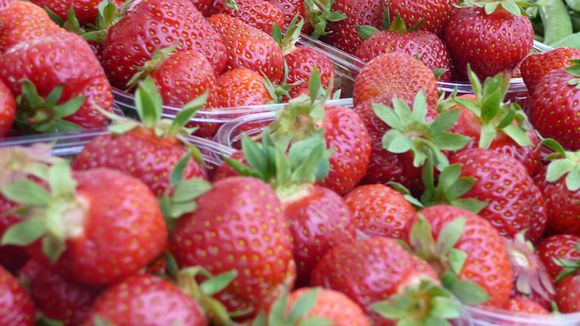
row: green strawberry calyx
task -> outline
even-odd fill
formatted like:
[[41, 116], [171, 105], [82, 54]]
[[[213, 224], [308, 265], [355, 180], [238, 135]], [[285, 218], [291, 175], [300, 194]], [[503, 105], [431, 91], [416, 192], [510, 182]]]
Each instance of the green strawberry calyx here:
[[224, 6], [227, 8], [234, 9], [237, 13], [239, 10], [238, 5], [236, 0], [223, 0], [224, 2]]
[[452, 293], [460, 301], [465, 304], [472, 305], [478, 305], [487, 301], [490, 297], [483, 288], [474, 282], [466, 280], [460, 278], [460, 274], [468, 257], [467, 253], [461, 250], [454, 248], [465, 230], [466, 219], [463, 217], [459, 217], [444, 226], [439, 235], [437, 241], [434, 239], [431, 225], [423, 215], [419, 213], [419, 218], [412, 226], [409, 243], [412, 249], [417, 256], [425, 260], [431, 264], [439, 274], [444, 287]]
[[[390, 16], [390, 12], [388, 7], [383, 14], [384, 18], [382, 29], [384, 31], [389, 31], [399, 33], [403, 33], [412, 32], [417, 30], [423, 25], [424, 21], [422, 20], [418, 23], [408, 28], [403, 18], [399, 15], [396, 16], [392, 22]], [[382, 31], [373, 26], [367, 25], [361, 25], [355, 27], [359, 35], [365, 40]]]
[[[559, 266], [563, 268], [562, 272], [558, 275], [555, 281], [557, 283], [561, 282], [562, 280], [571, 275], [575, 275], [576, 273], [580, 271], [580, 261], [576, 260], [569, 260], [558, 258], [553, 258], [554, 262]], [[580, 253], [580, 242], [577, 242], [575, 250]]]
[[485, 149], [489, 148], [499, 132], [501, 131], [521, 146], [534, 146], [527, 132], [523, 127], [527, 119], [525, 114], [520, 106], [516, 103], [503, 103], [509, 86], [509, 80], [501, 73], [494, 77], [486, 79], [483, 85], [468, 64], [468, 73], [471, 84], [477, 99], [476, 103], [472, 99], [457, 97], [453, 96], [453, 100], [459, 105], [469, 110], [478, 117], [481, 124], [479, 147]]
[[288, 54], [294, 49], [296, 44], [300, 38], [302, 29], [304, 25], [305, 21], [300, 15], [296, 15], [291, 22], [287, 27], [285, 32], [283, 33], [281, 29], [278, 25], [273, 25], [272, 36], [282, 49], [284, 54]]
[[137, 68], [137, 73], [131, 78], [127, 84], [127, 89], [131, 90], [138, 86], [140, 82], [148, 77], [163, 64], [163, 62], [173, 55], [177, 48], [177, 44], [172, 46], [165, 48], [158, 49], [153, 55], [151, 59], [143, 64], [143, 65]]
[[535, 0], [507, 0], [487, 1], [483, 1], [465, 0], [460, 7], [479, 7], [484, 9], [486, 14], [490, 15], [496, 12], [500, 8], [501, 8], [515, 16], [527, 16], [527, 13], [525, 9], [536, 6], [538, 5], [535, 3], [539, 1]]
[[580, 190], [580, 151], [573, 152], [567, 151], [556, 141], [552, 139], [544, 139], [540, 144], [540, 146], [544, 146], [554, 151], [554, 152], [546, 157], [546, 159], [551, 161], [547, 169], [546, 177], [546, 181], [551, 182], [555, 182], [563, 178], [564, 178], [567, 189], [573, 192]]
[[572, 60], [568, 60], [573, 64], [566, 68], [566, 70], [569, 74], [573, 76], [568, 82], [569, 85], [574, 86], [578, 89], [580, 89], [580, 59], [574, 59]]
[[384, 136], [382, 140], [382, 147], [391, 153], [400, 154], [412, 152], [414, 160], [412, 164], [416, 167], [423, 166], [428, 159], [432, 159], [436, 167], [440, 170], [448, 166], [449, 162], [443, 151], [456, 151], [462, 149], [471, 139], [447, 131], [456, 123], [460, 112], [456, 110], [450, 110], [439, 115], [436, 120], [427, 123], [427, 105], [425, 93], [421, 90], [416, 96], [412, 109], [404, 102], [396, 98], [392, 100], [393, 108], [380, 104], [373, 104], [375, 114], [391, 128]]
[[312, 26], [314, 31], [312, 35], [314, 38], [321, 36], [327, 35], [326, 27], [329, 22], [334, 23], [341, 21], [347, 18], [346, 14], [340, 11], [336, 11], [332, 9], [335, 2], [335, 0], [304, 0], [304, 4], [306, 11], [306, 17]]
[[289, 294], [287, 289], [283, 291], [281, 296], [274, 302], [268, 315], [263, 311], [260, 312], [251, 325], [256, 326], [278, 325], [281, 326], [298, 326], [305, 325], [328, 326], [333, 325], [331, 321], [318, 316], [308, 317], [314, 306], [318, 297], [320, 290], [319, 288], [312, 288], [307, 291], [288, 309], [288, 298]]

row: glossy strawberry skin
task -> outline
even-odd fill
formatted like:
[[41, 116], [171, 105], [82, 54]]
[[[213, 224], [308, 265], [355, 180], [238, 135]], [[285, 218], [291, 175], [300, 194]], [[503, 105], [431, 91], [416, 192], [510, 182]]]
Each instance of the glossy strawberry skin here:
[[416, 218], [416, 212], [412, 205], [398, 192], [384, 185], [378, 184], [373, 185], [366, 185], [357, 187], [344, 198], [353, 213], [355, 225], [357, 229], [372, 237], [378, 236], [390, 238], [403, 239], [407, 231], [408, 223], [412, 221]]
[[206, 21], [202, 15], [194, 6], [190, 0], [149, 0], [140, 2], [120, 21], [111, 27], [103, 43], [102, 58], [102, 63], [113, 85], [118, 88], [125, 89], [128, 82], [137, 71], [138, 67], [149, 61], [157, 50], [178, 44], [177, 51], [196, 50], [204, 54], [211, 64], [217, 74], [224, 70], [227, 59], [226, 48], [219, 36]]
[[408, 26], [414, 26], [422, 21], [423, 23], [419, 29], [438, 34], [442, 31], [452, 14], [456, 9], [457, 0], [386, 0], [386, 6], [389, 10], [391, 21], [398, 15], [406, 22]]
[[31, 256], [46, 266], [53, 266], [55, 272], [64, 277], [81, 283], [97, 285], [110, 284], [134, 274], [148, 264], [165, 249], [167, 240], [167, 228], [158, 204], [153, 194], [146, 185], [134, 178], [117, 171], [102, 168], [76, 172], [72, 175], [77, 182], [76, 196], [87, 203], [81, 234], [69, 237], [66, 241], [66, 248], [55, 264], [51, 264], [42, 251], [40, 242], [34, 243], [29, 249]]
[[40, 37], [30, 41], [21, 43], [5, 52], [0, 63], [0, 76], [9, 87], [15, 96], [21, 95], [21, 80], [28, 79], [35, 85], [40, 96], [45, 97], [56, 87], [64, 85], [63, 93], [58, 103], [60, 104], [79, 96], [85, 96], [85, 102], [77, 112], [64, 119], [86, 128], [102, 128], [108, 123], [108, 119], [96, 109], [95, 105], [107, 111], [112, 111], [113, 99], [111, 86], [106, 77], [105, 73], [88, 44], [80, 36], [70, 33]]
[[0, 10], [0, 54], [11, 47], [23, 41], [29, 41], [38, 37], [63, 33], [66, 31], [53, 22], [48, 15], [42, 8], [27, 1], [14, 1], [7, 6], [4, 10]]
[[415, 31], [402, 33], [386, 30], [378, 33], [363, 42], [358, 48], [356, 52], [356, 56], [367, 63], [374, 58], [384, 53], [401, 52], [420, 59], [426, 66], [432, 70], [437, 69], [446, 69], [446, 72], [440, 76], [439, 81], [452, 81], [452, 65], [450, 56], [446, 46], [435, 34], [425, 31]]
[[444, 38], [454, 63], [458, 79], [467, 80], [467, 64], [470, 64], [474, 72], [482, 79], [494, 76], [501, 72], [513, 70], [521, 60], [523, 60], [532, 48], [534, 32], [531, 23], [527, 17], [513, 15], [502, 8], [498, 8], [493, 14], [487, 15], [483, 8], [475, 7], [458, 9], [451, 17], [445, 29]]
[[6, 270], [0, 266], [0, 325], [7, 325], [30, 326], [35, 325], [35, 310], [33, 302], [23, 286]]
[[[58, 1], [50, 0], [32, 0], [32, 2], [42, 8], [48, 8], [62, 19], [65, 21], [72, 5], [74, 8], [75, 15], [81, 25], [95, 24], [99, 13], [98, 10], [99, 0], [56, 0]], [[123, 0], [113, 0], [112, 2], [119, 8], [123, 3]]]
[[332, 7], [332, 11], [339, 11], [345, 14], [347, 18], [338, 22], [328, 24], [326, 30], [329, 34], [321, 38], [322, 40], [348, 53], [353, 54], [363, 41], [362, 37], [357, 33], [356, 26], [367, 25], [380, 28], [383, 22], [383, 13], [385, 0], [364, 0], [360, 1], [354, 0], [336, 0]]
[[264, 77], [258, 72], [245, 68], [235, 68], [226, 72], [217, 78], [217, 86], [212, 93], [212, 100], [216, 107], [221, 108], [233, 108], [247, 106], [268, 104], [274, 101], [265, 85], [266, 81]]
[[548, 315], [551, 313], [540, 305], [534, 301], [523, 298], [514, 298], [509, 300], [509, 301], [504, 308], [506, 310], [516, 314], [525, 314], [544, 315]]
[[547, 217], [544, 199], [540, 191], [535, 185], [524, 166], [514, 158], [491, 150], [479, 149], [468, 149], [455, 154], [451, 159], [451, 164], [462, 164], [462, 176], [474, 177], [477, 181], [469, 192], [465, 194], [463, 198], [472, 198], [488, 202], [487, 206], [478, 214], [487, 219], [493, 226], [497, 228], [502, 236], [513, 238], [518, 233], [527, 229], [526, 238], [536, 243], [541, 237], [547, 224]]
[[530, 120], [539, 133], [546, 138], [553, 138], [569, 150], [576, 151], [580, 149], [580, 104], [580, 90], [573, 85], [569, 85], [568, 81], [575, 78], [563, 69], [559, 69], [551, 72], [546, 75], [539, 81], [533, 94], [529, 114]]
[[97, 316], [116, 325], [168, 325], [201, 326], [207, 325], [207, 319], [198, 303], [191, 297], [169, 282], [147, 274], [132, 276], [110, 287], [101, 294], [94, 303], [89, 316], [83, 325], [88, 326], [93, 325], [92, 318]]
[[354, 88], [354, 101], [355, 105], [363, 104], [368, 101], [387, 92], [394, 94], [404, 93], [411, 94], [416, 94], [421, 90], [425, 91], [427, 98], [428, 105], [436, 106], [438, 98], [437, 82], [433, 73], [429, 68], [419, 61], [407, 54], [395, 52], [381, 55], [373, 59], [367, 64], [356, 78]]
[[575, 275], [569, 276], [557, 284], [556, 289], [556, 302], [561, 313], [574, 313], [580, 311], [580, 296], [578, 295], [580, 292], [580, 273], [576, 273]]
[[466, 253], [467, 258], [461, 271], [458, 276], [461, 279], [474, 282], [484, 288], [489, 296], [489, 300], [483, 305], [501, 308], [507, 303], [512, 292], [512, 270], [505, 244], [499, 233], [484, 219], [478, 215], [454, 206], [439, 205], [424, 209], [419, 212], [431, 224], [433, 236], [436, 242], [444, 227], [449, 223], [461, 217], [466, 219], [465, 229], [454, 247]]
[[218, 0], [214, 2], [214, 3], [210, 13], [212, 15], [221, 13], [229, 15], [237, 19], [270, 35], [271, 35], [273, 26], [276, 25], [283, 29], [285, 23], [285, 16], [283, 11], [275, 5], [267, 1], [261, 0], [236, 0], [238, 10], [226, 7], [224, 1]]
[[30, 295], [36, 307], [45, 316], [51, 319], [59, 320], [66, 326], [80, 325], [82, 321], [86, 318], [94, 300], [101, 291], [100, 287], [95, 287], [79, 284], [60, 276], [50, 269], [31, 259], [22, 269], [22, 273], [27, 282]]
[[222, 14], [216, 14], [207, 19], [215, 31], [219, 34], [227, 48], [228, 59], [226, 69], [230, 70], [237, 67], [241, 67], [251, 69], [267, 76], [274, 84], [282, 81], [284, 73], [284, 56], [281, 48], [271, 36], [232, 17]]
[[310, 186], [300, 198], [281, 198], [284, 211], [284, 215], [288, 222], [292, 233], [294, 247], [293, 254], [297, 269], [297, 286], [309, 284], [310, 274], [322, 257], [336, 245], [355, 240], [355, 230], [352, 220], [353, 216], [344, 200], [338, 195], [327, 188], [316, 186]]
[[546, 267], [553, 280], [557, 279], [560, 274], [564, 269], [556, 263], [553, 259], [560, 259], [574, 261], [580, 260], [580, 252], [576, 250], [576, 246], [580, 241], [580, 236], [561, 234], [563, 235], [557, 235], [544, 239], [537, 247], [537, 251], [540, 258]]
[[[238, 271], [238, 276], [226, 289], [214, 296], [224, 304], [229, 311], [236, 311], [253, 306], [255, 314], [260, 309], [269, 305], [280, 295], [283, 286], [292, 286], [295, 278], [295, 266], [292, 257], [292, 238], [287, 222], [284, 218], [280, 202], [273, 190], [265, 183], [257, 179], [241, 177], [235, 177], [215, 182], [214, 188], [197, 199], [198, 206], [197, 210], [180, 218], [170, 241], [170, 247], [180, 267], [202, 266], [215, 275], [234, 270]], [[223, 205], [229, 202], [233, 205]]]
[[10, 131], [12, 127], [14, 121], [16, 117], [16, 104], [15, 99], [12, 93], [5, 83], [0, 79], [0, 138], [6, 136]]
[[298, 46], [285, 55], [285, 59], [288, 66], [288, 75], [287, 84], [298, 84], [291, 89], [290, 94], [293, 99], [303, 94], [308, 95], [308, 84], [310, 79], [310, 75], [315, 67], [317, 67], [320, 73], [322, 87], [328, 88], [335, 75], [335, 70], [334, 65], [328, 56], [321, 52], [311, 48], [303, 46]]
[[521, 73], [525, 83], [530, 93], [533, 93], [537, 85], [544, 76], [550, 72], [556, 70], [572, 65], [569, 60], [580, 57], [580, 49], [570, 48], [558, 48], [548, 52], [528, 55], [521, 65]]

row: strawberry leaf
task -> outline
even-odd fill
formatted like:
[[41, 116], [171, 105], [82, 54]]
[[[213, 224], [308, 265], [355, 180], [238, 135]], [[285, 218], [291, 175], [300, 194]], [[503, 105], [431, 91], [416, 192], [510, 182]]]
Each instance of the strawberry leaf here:
[[436, 252], [440, 255], [444, 256], [448, 254], [455, 245], [456, 245], [464, 231], [466, 220], [465, 218], [458, 218], [447, 224], [445, 227], [444, 227], [439, 235], [436, 245]]
[[444, 287], [452, 293], [460, 301], [465, 304], [470, 305], [478, 305], [483, 303], [489, 300], [489, 296], [485, 290], [482, 287], [475, 283], [470, 281], [460, 279], [456, 276], [449, 272], [448, 272], [441, 276], [441, 280]]
[[39, 218], [32, 219], [28, 219], [13, 225], [5, 232], [2, 238], [2, 245], [13, 245], [26, 246], [31, 244], [41, 238], [46, 232], [46, 225], [43, 219]]
[[299, 319], [307, 315], [311, 310], [314, 306], [320, 290], [315, 288], [303, 294], [296, 302], [292, 307], [288, 319], [288, 324], [292, 325], [296, 323]]
[[380, 32], [381, 31], [373, 26], [367, 25], [362, 25], [360, 26], [356, 26], [356, 29], [359, 36], [365, 40], [370, 38], [374, 35]]

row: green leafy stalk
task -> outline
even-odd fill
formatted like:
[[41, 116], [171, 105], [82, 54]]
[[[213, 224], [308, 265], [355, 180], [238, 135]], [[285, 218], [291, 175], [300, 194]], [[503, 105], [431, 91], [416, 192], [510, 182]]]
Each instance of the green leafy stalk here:
[[545, 146], [555, 151], [546, 158], [551, 161], [547, 169], [546, 178], [547, 182], [555, 182], [564, 177], [565, 179], [566, 187], [573, 192], [580, 190], [580, 151], [573, 152], [567, 151], [556, 141], [552, 139], [546, 139], [541, 142], [540, 146]]
[[336, 11], [332, 10], [335, 0], [305, 0], [304, 5], [306, 9], [306, 18], [310, 23], [314, 30], [312, 36], [317, 37], [327, 35], [328, 33], [326, 29], [328, 22], [335, 23], [347, 18], [346, 14], [340, 11]]
[[510, 13], [515, 16], [527, 15], [526, 9], [532, 7], [537, 6], [538, 1], [520, 0], [507, 0], [487, 1], [483, 1], [465, 0], [463, 4], [459, 7], [477, 7], [484, 8], [486, 14], [490, 15], [500, 8], [502, 8]]
[[290, 326], [328, 326], [332, 325], [332, 321], [316, 316], [310, 317], [309, 315], [315, 305], [320, 289], [316, 288], [313, 288], [302, 294], [296, 302], [288, 310], [288, 297], [289, 295], [287, 290], [283, 291], [282, 295], [274, 302], [268, 316], [265, 312], [261, 312], [255, 320], [253, 321], [252, 326], [265, 326], [269, 325]]

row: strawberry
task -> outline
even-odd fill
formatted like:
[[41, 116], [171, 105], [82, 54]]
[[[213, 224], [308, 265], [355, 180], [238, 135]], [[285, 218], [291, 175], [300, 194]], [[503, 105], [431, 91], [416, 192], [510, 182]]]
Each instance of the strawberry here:
[[0, 53], [21, 42], [25, 41], [29, 41], [42, 36], [64, 33], [65, 31], [53, 22], [45, 11], [41, 8], [27, 1], [12, 1], [5, 9], [0, 11]]
[[51, 319], [58, 320], [64, 325], [80, 325], [87, 316], [90, 309], [94, 301], [101, 289], [97, 287], [79, 284], [73, 281], [63, 278], [50, 269], [31, 259], [22, 269], [22, 273], [27, 283], [30, 295], [37, 309], [46, 317]]
[[132, 276], [108, 288], [96, 299], [89, 316], [83, 324], [84, 326], [97, 325], [108, 322], [114, 325], [168, 325], [201, 326], [207, 325], [207, 319], [199, 304], [192, 298], [171, 283], [153, 276], [144, 274]]
[[199, 11], [205, 16], [207, 16], [215, 1], [223, 1], [221, 0], [190, 0], [192, 3], [197, 9]]
[[16, 104], [15, 99], [12, 93], [5, 83], [0, 80], [0, 138], [1, 138], [9, 134], [16, 116]]
[[[354, 91], [354, 101], [355, 105], [362, 104], [376, 97], [388, 92], [392, 94], [406, 93], [416, 95], [421, 89], [426, 93], [429, 105], [436, 106], [438, 98], [437, 85], [435, 77], [432, 71], [426, 66], [418, 60], [406, 54], [394, 52], [381, 55], [375, 58], [368, 63], [358, 75], [355, 80]], [[389, 70], [384, 68], [389, 66]]]
[[345, 200], [353, 213], [354, 221], [356, 228], [361, 231], [370, 236], [379, 236], [391, 238], [403, 239], [406, 234], [407, 224], [416, 218], [416, 213], [414, 208], [405, 198], [402, 194], [384, 185], [367, 185], [358, 187], [345, 196]]
[[239, 67], [251, 69], [266, 76], [274, 83], [282, 81], [284, 74], [284, 60], [282, 51], [280, 47], [271, 36], [230, 16], [222, 14], [218, 14], [208, 18], [208, 22], [216, 31], [222, 39], [227, 48], [228, 59], [226, 67], [229, 70]]
[[341, 12], [336, 10], [334, 4], [336, 0], [323, 1], [309, 0], [267, 0], [281, 9], [285, 17], [285, 23], [279, 27], [287, 28], [296, 17], [300, 18], [305, 20], [305, 24], [301, 27], [302, 33], [308, 35], [313, 34], [314, 36], [327, 35], [326, 27], [329, 22], [336, 22], [344, 19], [347, 17]]
[[[200, 266], [215, 274], [233, 271], [237, 272], [237, 276], [229, 286], [215, 295], [215, 298], [223, 303], [228, 311], [242, 311], [254, 315], [261, 309], [269, 306], [280, 294], [283, 287], [292, 285], [295, 277], [295, 266], [292, 257], [292, 248], [290, 231], [282, 213], [283, 209], [274, 191], [265, 183], [257, 179], [242, 177], [234, 177], [216, 182], [211, 189], [197, 198], [197, 209], [191, 213], [186, 213], [178, 219], [170, 240], [170, 247], [180, 267]], [[222, 203], [233, 203], [226, 206]]]
[[544, 198], [521, 163], [508, 155], [485, 149], [466, 149], [454, 155], [451, 159], [452, 164], [462, 164], [462, 176], [475, 178], [476, 182], [471, 189], [463, 197], [487, 202], [487, 206], [479, 214], [488, 220], [493, 226], [497, 228], [502, 236], [513, 238], [517, 233], [526, 230], [526, 238], [536, 243], [541, 237], [547, 223], [547, 218]]
[[553, 71], [547, 74], [539, 81], [531, 98], [531, 105], [529, 111], [530, 121], [542, 136], [553, 138], [566, 148], [573, 151], [580, 150], [580, 107], [578, 104], [580, 101], [580, 59], [572, 61], [575, 64], [569, 67]]
[[420, 24], [421, 22], [419, 29], [438, 34], [442, 32], [450, 17], [456, 9], [457, 0], [442, 0], [438, 1], [434, 0], [386, 0], [386, 8], [389, 10], [390, 18], [394, 20], [396, 16], [400, 16], [405, 21], [411, 25]]
[[376, 28], [380, 28], [383, 22], [383, 13], [385, 4], [385, 0], [363, 0], [359, 1], [347, 0], [335, 0], [332, 6], [332, 10], [343, 13], [346, 18], [338, 21], [331, 21], [326, 28], [326, 35], [322, 37], [323, 41], [332, 45], [352, 55], [363, 41], [362, 37], [357, 33], [356, 27], [365, 25], [372, 26]]
[[575, 313], [580, 311], [580, 296], [577, 294], [580, 293], [580, 273], [576, 273], [575, 275], [569, 276], [557, 284], [556, 289], [556, 302], [558, 306], [560, 312], [565, 313]]
[[17, 98], [18, 114], [17, 123], [31, 125], [35, 130], [43, 132], [75, 130], [80, 128], [102, 128], [108, 123], [109, 119], [98, 111], [97, 106], [110, 112], [113, 104], [112, 89], [101, 66], [89, 46], [80, 36], [70, 33], [64, 33], [57, 35], [40, 37], [13, 47], [3, 54], [3, 59], [0, 63], [0, 78], [3, 79]]
[[[48, 11], [49, 10], [63, 20], [66, 20], [70, 10], [73, 8], [76, 18], [82, 26], [95, 23], [99, 14], [99, 9], [98, 7], [101, 2], [100, 0], [59, 0], [55, 1], [51, 0], [31, 0], [31, 2]], [[109, 0], [115, 2], [119, 7], [124, 2], [121, 0]]]
[[444, 40], [452, 57], [458, 79], [467, 80], [467, 65], [470, 64], [474, 72], [481, 78], [492, 77], [501, 72], [508, 72], [515, 68], [519, 62], [523, 60], [533, 47], [534, 33], [530, 20], [522, 14], [522, 10], [512, 1], [506, 1], [502, 0], [493, 7], [489, 2], [479, 1], [471, 1], [454, 13], [449, 20], [444, 32]]
[[509, 300], [509, 302], [503, 308], [508, 311], [512, 313], [519, 314], [524, 314], [545, 315], [549, 315], [550, 313], [548, 310], [537, 303], [531, 300], [523, 298], [514, 298]]
[[[28, 256], [25, 248], [11, 245], [0, 245], [0, 265], [14, 274], [25, 264], [28, 259]], [[0, 239], [9, 228], [21, 221], [20, 217], [13, 215], [0, 216]], [[9, 202], [2, 196], [0, 196], [0, 202], [2, 207], [0, 211], [4, 213], [11, 209], [15, 208], [13, 204]], [[6, 203], [8, 207], [4, 207]]]
[[[272, 32], [274, 24], [275, 25], [280, 27], [285, 25], [285, 17], [283, 11], [273, 3], [263, 0], [215, 0], [213, 6], [210, 11], [210, 15], [220, 14], [226, 14], [238, 19], [246, 24], [258, 29], [270, 35]], [[235, 2], [234, 6], [229, 2]]]
[[226, 48], [220, 37], [210, 26], [202, 15], [194, 6], [190, 0], [147, 0], [138, 3], [117, 23], [110, 28], [102, 46], [102, 63], [108, 75], [113, 86], [124, 89], [139, 67], [151, 60], [154, 53], [161, 49], [177, 45], [176, 51], [196, 50], [205, 55], [217, 75], [225, 69], [227, 58]]
[[10, 273], [0, 266], [0, 304], [0, 325], [14, 325], [31, 326], [35, 325], [35, 310], [34, 305], [28, 294], [24, 288]]
[[[457, 304], [449, 293], [439, 288], [439, 280], [434, 270], [425, 262], [411, 255], [393, 240], [379, 237], [353, 243], [345, 243], [336, 247], [323, 258], [312, 274], [313, 285], [318, 285], [341, 292], [362, 307], [365, 312], [378, 324], [396, 321], [422, 323], [428, 318], [433, 320], [458, 317]], [[445, 310], [448, 315], [443, 315], [432, 309], [430, 302], [437, 299], [444, 300], [447, 305]], [[380, 318], [384, 316], [387, 320]]]
[[422, 210], [418, 213], [419, 217], [410, 228], [409, 243], [419, 256], [431, 263], [439, 273], [444, 285], [458, 296], [461, 301], [468, 304], [482, 304], [494, 307], [502, 307], [508, 302], [512, 289], [512, 271], [506, 247], [499, 233], [483, 218], [471, 212], [457, 207], [444, 205], [437, 205]]
[[[142, 183], [136, 179], [113, 170], [99, 169], [72, 173], [67, 163], [58, 163], [51, 167], [42, 178], [48, 185], [48, 191], [33, 181], [23, 179], [1, 188], [5, 197], [24, 206], [23, 221], [15, 225], [3, 235], [3, 244], [30, 245], [28, 249], [33, 257], [46, 266], [52, 266], [59, 275], [76, 282], [99, 285], [112, 283], [137, 272], [162, 252], [167, 240], [167, 230], [159, 207], [151, 191]], [[115, 194], [114, 200], [111, 199], [111, 193]]]
[[275, 101], [268, 89], [266, 79], [258, 72], [245, 68], [235, 68], [226, 72], [217, 78], [217, 87], [213, 90], [211, 98], [217, 108], [234, 108], [248, 106], [269, 104]]
[[412, 28], [408, 31], [407, 27], [401, 17], [397, 16], [392, 23], [388, 20], [386, 29], [381, 31], [371, 26], [364, 26], [358, 27], [359, 34], [366, 40], [357, 48], [355, 55], [366, 63], [383, 53], [402, 52], [417, 58], [433, 71], [437, 70], [444, 70], [438, 79], [441, 81], [450, 81], [452, 77], [452, 68], [451, 59], [445, 44], [433, 33], [426, 31], [419, 31]]
[[538, 246], [538, 254], [548, 271], [553, 280], [557, 280], [562, 273], [565, 272], [564, 276], [576, 271], [571, 266], [567, 268], [565, 262], [576, 262], [580, 261], [580, 250], [577, 248], [580, 243], [580, 236], [562, 234], [543, 239]]
[[580, 49], [563, 47], [565, 48], [559, 48], [543, 53], [534, 54], [527, 56], [521, 65], [521, 73], [525, 83], [530, 93], [533, 93], [541, 79], [547, 74], [552, 71], [567, 67], [571, 65], [570, 59], [580, 58]]
[[[202, 97], [187, 104], [173, 121], [161, 119], [162, 111], [162, 100], [152, 80], [148, 79], [141, 83], [136, 95], [137, 111], [142, 123], [117, 117], [117, 124], [111, 127], [111, 133], [93, 138], [75, 158], [73, 162], [73, 168], [77, 170], [86, 170], [102, 167], [118, 170], [139, 179], [149, 186], [155, 195], [159, 197], [171, 190], [171, 173], [175, 165], [186, 155], [197, 152], [184, 138], [189, 133], [183, 127], [191, 118], [204, 102], [206, 98]], [[197, 161], [193, 160], [186, 161], [185, 179], [197, 177], [206, 178], [206, 173], [198, 156]]]

